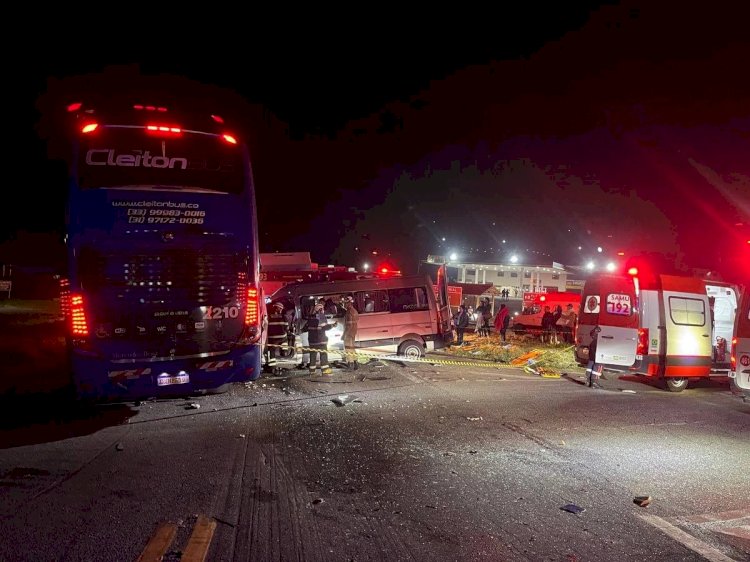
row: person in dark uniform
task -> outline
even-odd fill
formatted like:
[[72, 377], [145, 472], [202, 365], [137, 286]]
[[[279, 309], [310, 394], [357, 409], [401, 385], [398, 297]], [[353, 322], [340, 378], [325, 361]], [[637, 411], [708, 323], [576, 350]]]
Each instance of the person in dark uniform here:
[[586, 382], [589, 387], [594, 388], [601, 388], [598, 382], [602, 371], [602, 365], [596, 362], [596, 351], [598, 339], [598, 335], [601, 330], [600, 326], [596, 326], [591, 330], [590, 334], [592, 338], [589, 348], [589, 359], [586, 370]]
[[315, 305], [312, 313], [307, 320], [308, 339], [311, 350], [310, 355], [310, 362], [309, 369], [310, 373], [314, 373], [316, 369], [316, 365], [319, 355], [320, 361], [321, 374], [325, 375], [329, 375], [333, 372], [328, 363], [327, 345], [328, 341], [326, 332], [337, 325], [336, 321], [330, 325], [327, 321], [324, 310], [324, 304], [320, 302]]
[[276, 302], [271, 305], [269, 313], [268, 329], [268, 333], [266, 351], [266, 365], [273, 368], [277, 359], [281, 356], [281, 347], [287, 340], [288, 321], [284, 314], [284, 305], [280, 302]]

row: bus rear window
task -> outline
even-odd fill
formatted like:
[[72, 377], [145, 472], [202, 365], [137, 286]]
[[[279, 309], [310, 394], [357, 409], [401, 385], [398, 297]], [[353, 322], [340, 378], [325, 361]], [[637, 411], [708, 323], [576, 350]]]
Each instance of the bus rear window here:
[[127, 188], [216, 191], [226, 193], [240, 193], [246, 184], [247, 176], [242, 148], [214, 136], [186, 132], [175, 138], [162, 138], [149, 136], [142, 128], [105, 128], [83, 139], [79, 155], [77, 180], [81, 189]]

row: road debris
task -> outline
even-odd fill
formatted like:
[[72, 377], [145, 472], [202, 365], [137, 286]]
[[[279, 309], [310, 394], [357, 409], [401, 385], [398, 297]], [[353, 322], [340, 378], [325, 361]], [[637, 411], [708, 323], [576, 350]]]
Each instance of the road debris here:
[[344, 406], [348, 403], [352, 401], [352, 398], [348, 395], [339, 395], [331, 400], [335, 405], [339, 407]]
[[314, 504], [319, 504], [324, 503], [324, 499], [322, 498], [314, 498], [311, 503]]
[[559, 509], [575, 514], [579, 514], [585, 511], [585, 508], [583, 508], [574, 504], [567, 504], [563, 506]]
[[123, 451], [124, 449], [124, 447], [122, 443], [117, 443], [115, 448], [116, 448], [117, 451]]
[[652, 500], [651, 496], [636, 496], [633, 501], [637, 506], [644, 507], [644, 508], [649, 506]]
[[193, 409], [200, 409], [200, 404], [196, 403], [189, 403], [191, 404], [187, 404], [185, 407], [186, 410]]

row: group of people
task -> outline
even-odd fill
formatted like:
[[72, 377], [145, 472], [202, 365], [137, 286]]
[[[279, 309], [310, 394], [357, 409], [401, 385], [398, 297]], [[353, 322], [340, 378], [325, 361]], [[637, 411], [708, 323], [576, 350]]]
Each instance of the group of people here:
[[[338, 310], [337, 305], [332, 300], [321, 297], [317, 299], [311, 298], [303, 301], [300, 322], [296, 321], [294, 306], [289, 302], [287, 307], [280, 301], [273, 303], [269, 310], [268, 333], [266, 352], [266, 364], [272, 366], [278, 358], [283, 357], [286, 349], [296, 354], [295, 336], [299, 336], [302, 355], [301, 363], [295, 366], [299, 369], [306, 369], [313, 373], [319, 370], [322, 375], [330, 375], [334, 372], [329, 364], [327, 348], [328, 344], [327, 332], [338, 325], [337, 321], [329, 322], [326, 313], [336, 314]], [[354, 298], [346, 295], [339, 305], [344, 309], [343, 326], [344, 355], [348, 369], [358, 369], [355, 351], [355, 344], [359, 314], [354, 305]]]
[[561, 305], [557, 305], [554, 312], [552, 312], [550, 306], [545, 306], [541, 324], [541, 336], [542, 342], [557, 344], [561, 341], [565, 343], [574, 343], [574, 331], [577, 321], [577, 315], [573, 308], [573, 304], [568, 304], [564, 311]]
[[[500, 335], [501, 341], [506, 342], [506, 333], [509, 326], [510, 320], [509, 310], [505, 304], [501, 304], [493, 322], [490, 304], [488, 299], [483, 298], [476, 310], [475, 333], [481, 336], [489, 336], [491, 329], [491, 324]], [[466, 305], [462, 304], [454, 316], [454, 324], [456, 328], [457, 336], [456, 345], [463, 345], [463, 339], [470, 322], [470, 314]]]
[[[574, 333], [577, 322], [577, 315], [572, 304], [568, 304], [565, 310], [559, 304], [553, 313], [549, 305], [545, 307], [541, 322], [541, 332], [540, 337], [543, 342], [556, 344], [561, 342], [568, 343], [574, 343]], [[475, 333], [480, 336], [489, 336], [492, 328], [499, 334], [502, 342], [507, 342], [506, 335], [510, 322], [509, 310], [505, 304], [501, 303], [493, 322], [489, 299], [483, 297], [476, 309]], [[462, 345], [464, 336], [470, 324], [472, 312], [467, 306], [462, 304], [453, 318], [457, 333], [457, 345]]]

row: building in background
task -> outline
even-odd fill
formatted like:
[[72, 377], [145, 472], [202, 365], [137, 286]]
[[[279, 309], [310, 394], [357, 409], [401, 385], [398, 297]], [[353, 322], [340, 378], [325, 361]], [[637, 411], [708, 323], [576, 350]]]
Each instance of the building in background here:
[[533, 265], [514, 263], [490, 263], [466, 262], [451, 260], [444, 256], [430, 255], [422, 263], [426, 266], [447, 263], [449, 283], [473, 284], [484, 285], [491, 284], [497, 292], [508, 289], [510, 298], [522, 298], [524, 292], [580, 292], [584, 278], [581, 274], [566, 269], [562, 264], [555, 262], [549, 264]]

